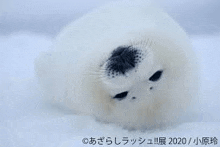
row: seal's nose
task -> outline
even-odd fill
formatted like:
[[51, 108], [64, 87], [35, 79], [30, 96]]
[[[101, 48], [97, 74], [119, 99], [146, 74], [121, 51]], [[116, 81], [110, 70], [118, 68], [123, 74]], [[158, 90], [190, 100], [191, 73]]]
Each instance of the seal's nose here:
[[138, 50], [135, 49], [130, 46], [126, 47], [119, 47], [113, 51], [111, 56], [108, 60], [107, 70], [113, 72], [119, 73], [120, 74], [124, 74], [128, 71], [132, 69], [136, 66], [136, 59], [134, 58], [137, 58]]

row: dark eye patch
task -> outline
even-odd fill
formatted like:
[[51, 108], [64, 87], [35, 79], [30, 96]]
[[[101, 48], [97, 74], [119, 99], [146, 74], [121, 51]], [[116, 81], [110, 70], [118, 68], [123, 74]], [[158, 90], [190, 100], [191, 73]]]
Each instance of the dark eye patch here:
[[156, 72], [149, 78], [149, 80], [154, 82], [159, 80], [163, 72], [164, 71], [160, 70]]
[[127, 96], [128, 92], [129, 91], [126, 91], [115, 95], [113, 98], [116, 99], [121, 100], [125, 98]]

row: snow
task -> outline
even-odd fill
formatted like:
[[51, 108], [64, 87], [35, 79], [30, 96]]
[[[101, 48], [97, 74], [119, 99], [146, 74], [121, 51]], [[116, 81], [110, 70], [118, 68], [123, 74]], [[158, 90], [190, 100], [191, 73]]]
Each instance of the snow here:
[[219, 52], [220, 44], [220, 37], [219, 35], [215, 35], [213, 36], [197, 36], [193, 37], [193, 44], [195, 47], [196, 52], [199, 60], [201, 77], [200, 97], [203, 101], [200, 101], [200, 109], [203, 113], [203, 121], [211, 121], [220, 122], [220, 113], [219, 115], [220, 109], [220, 93], [219, 89], [220, 85], [220, 77], [219, 79], [220, 71], [219, 65], [220, 59], [219, 60], [220, 50]]
[[[140, 139], [140, 137], [154, 140], [155, 137], [167, 137], [167, 145], [169, 142], [169, 137], [184, 137], [189, 141], [190, 138], [196, 140], [198, 136], [200, 140], [203, 137], [216, 137], [220, 140], [220, 96], [219, 88], [220, 84], [220, 68], [218, 68], [220, 50], [220, 35], [214, 36], [191, 36], [192, 43], [197, 54], [201, 68], [201, 79], [200, 98], [195, 108], [198, 108], [198, 120], [184, 123], [161, 130], [152, 130], [143, 132], [139, 131], [128, 131], [112, 124], [104, 124], [96, 121], [93, 117], [76, 115], [69, 110], [53, 105], [42, 100], [41, 95], [38, 88], [34, 70], [34, 60], [40, 52], [50, 50], [53, 39], [43, 35], [22, 32], [0, 37], [0, 49], [1, 57], [0, 70], [1, 74], [0, 93], [0, 146], [5, 147], [36, 147], [67, 147], [84, 146], [82, 139], [86, 137], [88, 138], [92, 137], [96, 138], [105, 137], [111, 137], [113, 141], [115, 136], [119, 141], [126, 137], [133, 139]], [[123, 146], [134, 146], [131, 141], [125, 145], [121, 145]], [[147, 141], [141, 145], [142, 146], [147, 146]], [[195, 146], [192, 140], [190, 145]], [[108, 145], [104, 143], [103, 147]], [[118, 146], [114, 144], [109, 146]]]

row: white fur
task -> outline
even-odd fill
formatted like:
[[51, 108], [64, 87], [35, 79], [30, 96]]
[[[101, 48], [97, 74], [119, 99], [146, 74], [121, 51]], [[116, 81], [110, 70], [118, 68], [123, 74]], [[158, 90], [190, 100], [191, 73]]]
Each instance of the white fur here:
[[[177, 121], [179, 117], [187, 108], [195, 95], [197, 88], [197, 76], [196, 59], [191, 47], [188, 37], [178, 24], [173, 21], [168, 15], [148, 1], [144, 0], [125, 0], [119, 2], [111, 3], [93, 11], [67, 26], [58, 36], [53, 52], [42, 54], [36, 61], [36, 70], [44, 96], [79, 112], [94, 116], [100, 120], [107, 122], [112, 122], [127, 128], [139, 129], [157, 127], [161, 125], [166, 125]], [[113, 79], [107, 78], [105, 74], [105, 64], [112, 51], [118, 47], [124, 45], [132, 45], [142, 50], [146, 57], [136, 69], [128, 72], [126, 76], [119, 76]], [[164, 72], [159, 82], [152, 82], [148, 80], [150, 76], [158, 70], [163, 68]], [[127, 98], [121, 101], [111, 98], [115, 95], [124, 91], [129, 91]], [[130, 98], [134, 96], [137, 97], [134, 101]], [[155, 87], [151, 91], [150, 87]]]

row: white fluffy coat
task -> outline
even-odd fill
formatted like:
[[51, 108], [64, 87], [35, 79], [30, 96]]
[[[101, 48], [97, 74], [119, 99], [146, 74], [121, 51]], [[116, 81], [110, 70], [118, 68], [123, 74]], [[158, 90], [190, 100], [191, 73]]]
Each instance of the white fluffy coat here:
[[[36, 70], [39, 81], [44, 97], [70, 108], [83, 114], [92, 115], [100, 120], [117, 124], [130, 129], [137, 129], [157, 127], [169, 124], [176, 122], [192, 101], [195, 96], [197, 89], [197, 75], [196, 58], [192, 50], [189, 39], [186, 34], [177, 23], [164, 12], [149, 1], [143, 0], [126, 0], [112, 3], [97, 9], [68, 25], [64, 29], [58, 36], [54, 46], [54, 50], [48, 53], [42, 53], [36, 61]], [[103, 65], [113, 50], [121, 45], [132, 45], [142, 49], [148, 54], [146, 60], [138, 68], [138, 73], [129, 72], [128, 78], [121, 77], [115, 80], [110, 80], [105, 77]], [[130, 89], [130, 94], [138, 97], [137, 100], [131, 102], [129, 99], [118, 101], [111, 98], [111, 96], [117, 93]], [[159, 68], [164, 68], [164, 75], [158, 83], [149, 83], [148, 78]], [[155, 90], [150, 91], [149, 87], [153, 85]]]

